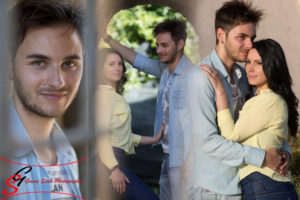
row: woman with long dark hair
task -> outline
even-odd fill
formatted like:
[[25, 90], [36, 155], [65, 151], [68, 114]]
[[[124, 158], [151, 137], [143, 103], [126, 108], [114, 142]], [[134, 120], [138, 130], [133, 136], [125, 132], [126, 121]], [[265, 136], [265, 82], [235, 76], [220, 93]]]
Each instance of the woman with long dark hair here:
[[[105, 187], [103, 181], [100, 186], [102, 189], [99, 193], [100, 199], [115, 199], [117, 198], [135, 200], [143, 199], [152, 200], [157, 200], [158, 198], [152, 190], [140, 179], [136, 175], [126, 168], [126, 161], [125, 154], [134, 154], [134, 147], [140, 144], [154, 144], [159, 142], [162, 136], [163, 126], [159, 131], [156, 136], [152, 137], [136, 135], [132, 133], [131, 126], [131, 115], [130, 108], [126, 100], [122, 97], [123, 87], [127, 80], [125, 74], [126, 70], [123, 58], [121, 56], [116, 50], [106, 48], [99, 51], [97, 55], [97, 59], [99, 64], [99, 84], [96, 96], [96, 119], [97, 129], [100, 133], [97, 143], [97, 150], [99, 154], [101, 162], [104, 166], [102, 169], [110, 179]], [[120, 194], [116, 198], [116, 193]], [[110, 190], [113, 186], [114, 190]]]
[[[271, 39], [257, 41], [253, 43], [253, 48], [249, 51], [245, 67], [249, 83], [252, 87], [255, 96], [247, 101], [240, 112], [239, 117], [235, 124], [229, 109], [225, 90], [217, 71], [209, 66], [202, 66], [203, 72], [207, 75], [213, 86], [216, 94], [217, 120], [222, 136], [227, 139], [247, 145], [264, 149], [272, 147], [282, 148], [283, 141], [287, 140], [288, 134], [292, 136], [296, 136], [298, 125], [298, 100], [292, 89], [292, 80], [288, 68], [284, 53], [280, 45], [275, 41]], [[245, 200], [252, 200], [285, 199], [298, 200], [298, 196], [292, 183], [290, 173], [286, 176], [282, 176], [277, 172], [267, 167], [260, 168], [252, 165], [247, 165], [239, 168], [241, 184]]]

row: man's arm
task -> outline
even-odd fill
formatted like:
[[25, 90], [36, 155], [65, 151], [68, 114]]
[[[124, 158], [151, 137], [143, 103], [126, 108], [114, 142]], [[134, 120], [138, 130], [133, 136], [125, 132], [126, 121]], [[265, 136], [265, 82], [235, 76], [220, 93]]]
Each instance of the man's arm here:
[[280, 167], [280, 175], [285, 176], [287, 175], [289, 166], [291, 162], [292, 156], [292, 152], [290, 147], [287, 141], [284, 141], [282, 149], [283, 158], [283, 162], [281, 166]]
[[109, 35], [108, 34], [104, 34], [103, 39], [104, 37], [105, 42], [107, 42], [111, 47], [112, 48], [119, 52], [124, 59], [132, 65], [133, 65], [134, 61], [136, 57], [137, 53], [131, 49], [121, 44], [115, 40]]
[[292, 151], [290, 146], [288, 142], [286, 141], [284, 141], [283, 144], [282, 150], [289, 154], [289, 155], [291, 159], [292, 153]]
[[154, 60], [149, 58], [146, 56], [142, 55], [123, 45], [118, 42], [105, 33], [103, 37], [104, 37], [104, 39], [110, 46], [121, 54], [121, 56], [135, 68], [146, 73], [153, 75], [160, 78], [162, 73], [167, 66], [167, 64], [163, 63], [158, 60]]
[[277, 160], [276, 164], [280, 163], [281, 157], [275, 150], [267, 153], [263, 150], [245, 145], [241, 145], [235, 142], [227, 140], [218, 134], [218, 129], [216, 121], [215, 97], [213, 88], [208, 79], [201, 71], [200, 67], [195, 67], [189, 71], [187, 78], [187, 92], [188, 104], [191, 115], [192, 129], [192, 138], [197, 143], [196, 147], [201, 151], [215, 158], [228, 165], [237, 167], [245, 164], [249, 164], [261, 167], [265, 160], [267, 166], [269, 166], [270, 160]]

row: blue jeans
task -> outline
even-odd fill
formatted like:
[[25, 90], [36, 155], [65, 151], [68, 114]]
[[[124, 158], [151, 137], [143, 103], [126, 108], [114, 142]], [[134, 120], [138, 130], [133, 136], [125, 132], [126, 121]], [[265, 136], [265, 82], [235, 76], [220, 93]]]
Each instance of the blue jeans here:
[[160, 200], [169, 200], [171, 199], [171, 195], [170, 188], [168, 172], [169, 168], [169, 158], [168, 154], [165, 154], [163, 160], [162, 166], [161, 167], [161, 171], [159, 183], [160, 189]]
[[121, 195], [121, 199], [128, 200], [160, 200], [157, 196], [150, 187], [149, 187], [138, 177], [132, 172], [125, 167], [126, 163], [124, 150], [114, 147], [113, 148], [114, 154], [119, 164], [119, 167], [122, 172], [126, 175], [130, 182], [131, 183], [126, 183], [126, 191], [125, 193]]
[[141, 179], [128, 169], [125, 167], [126, 163], [125, 152], [121, 149], [114, 147], [113, 148], [114, 154], [117, 160], [119, 165], [119, 169], [127, 176], [130, 182], [131, 183], [126, 183], [126, 189], [125, 193], [121, 194], [117, 193], [115, 189], [113, 187], [111, 179], [109, 179], [109, 177], [111, 173], [103, 164], [99, 162], [99, 165], [102, 165], [102, 169], [101, 171], [102, 173], [98, 179], [100, 179], [100, 187], [96, 189], [98, 189], [100, 199], [109, 200], [159, 200], [158, 196], [154, 193], [152, 189], [145, 184]]
[[122, 196], [124, 197], [121, 199], [130, 200], [159, 200], [159, 199], [150, 187], [147, 186], [142, 180], [129, 170], [128, 169], [124, 167], [120, 167], [120, 170], [127, 176], [130, 181], [130, 183], [126, 183], [126, 191]]
[[181, 200], [183, 199], [182, 195], [183, 189], [181, 183], [182, 181], [180, 175], [180, 167], [169, 167], [169, 154], [165, 154], [162, 165], [159, 183], [160, 187], [160, 200]]
[[242, 200], [242, 196], [240, 194], [238, 195], [228, 195], [218, 194], [202, 188], [200, 187], [191, 187], [187, 192], [187, 199], [190, 200]]
[[276, 181], [258, 172], [255, 172], [247, 176], [240, 182], [241, 184], [244, 197], [245, 200], [298, 200], [298, 196], [293, 184], [290, 182], [282, 182]]

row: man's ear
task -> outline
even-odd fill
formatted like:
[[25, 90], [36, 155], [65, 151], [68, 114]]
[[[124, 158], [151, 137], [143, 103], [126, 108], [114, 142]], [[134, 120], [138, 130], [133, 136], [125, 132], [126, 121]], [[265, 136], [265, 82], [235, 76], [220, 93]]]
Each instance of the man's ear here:
[[180, 51], [184, 49], [185, 41], [182, 39], [180, 39], [177, 44], [178, 51], [179, 49]]
[[225, 40], [226, 36], [226, 32], [221, 28], [218, 28], [216, 32], [216, 36], [219, 42], [223, 44]]

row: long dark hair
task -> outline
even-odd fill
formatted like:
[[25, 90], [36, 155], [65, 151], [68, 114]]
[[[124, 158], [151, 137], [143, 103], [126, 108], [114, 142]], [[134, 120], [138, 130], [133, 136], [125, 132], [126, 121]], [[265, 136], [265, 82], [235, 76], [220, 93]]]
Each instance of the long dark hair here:
[[[118, 94], [122, 95], [122, 94], [124, 90], [124, 86], [127, 81], [127, 78], [125, 73], [126, 71], [126, 69], [123, 57], [115, 50], [110, 48], [105, 48], [98, 51], [98, 57], [99, 69], [102, 69], [104, 65], [104, 63], [106, 59], [109, 54], [116, 54], [120, 56], [122, 63], [123, 68], [121, 80], [117, 82], [116, 91]], [[101, 77], [101, 74], [100, 75]]]
[[270, 89], [281, 96], [286, 102], [288, 109], [288, 124], [291, 136], [296, 136], [298, 128], [298, 117], [299, 115], [297, 110], [299, 101], [292, 89], [292, 80], [289, 72], [288, 67], [286, 60], [285, 55], [280, 45], [275, 41], [271, 39], [264, 39], [266, 40], [261, 40], [253, 43], [253, 48], [255, 48], [260, 56], [262, 60], [263, 70], [266, 77], [268, 81], [268, 85]]

